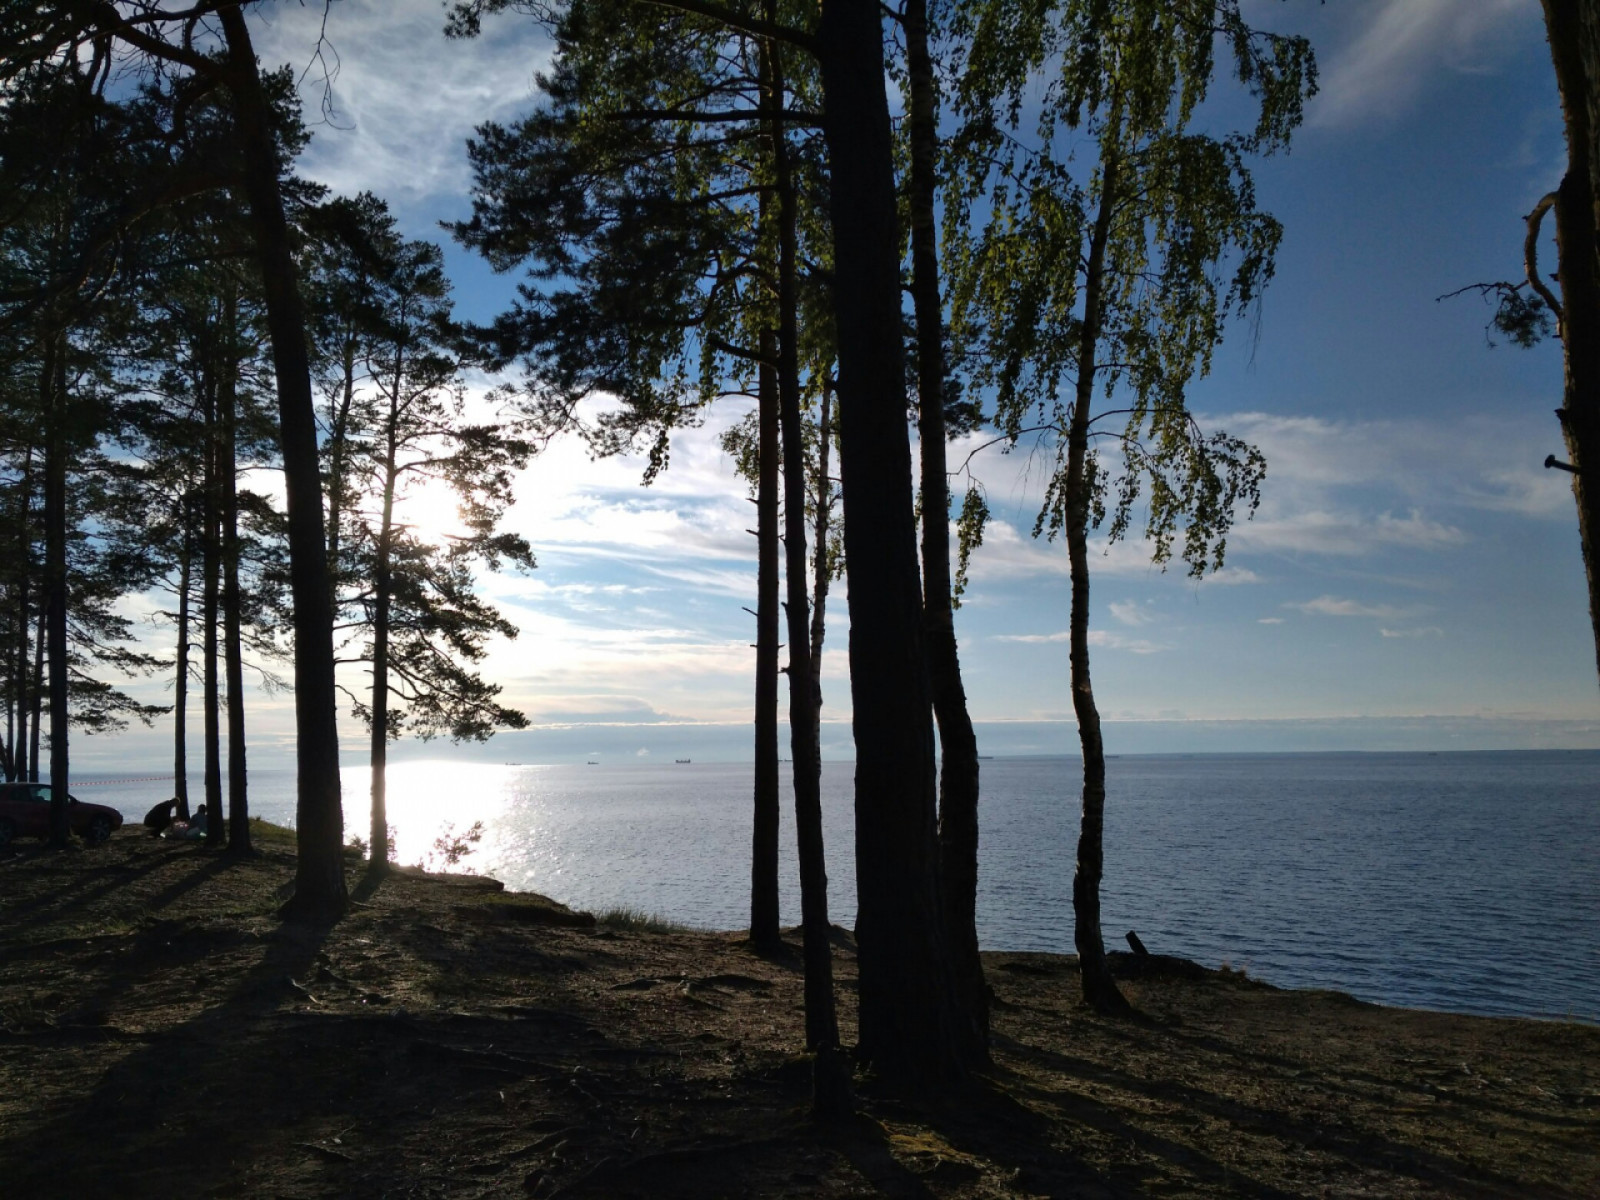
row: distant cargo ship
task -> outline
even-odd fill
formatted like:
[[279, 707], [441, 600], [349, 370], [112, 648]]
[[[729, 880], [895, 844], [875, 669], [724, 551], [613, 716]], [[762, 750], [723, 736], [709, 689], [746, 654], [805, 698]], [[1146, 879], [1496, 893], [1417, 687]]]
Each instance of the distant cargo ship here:
[[674, 760], [676, 764], [690, 764], [692, 760], [685, 758], [681, 759], [676, 759]]

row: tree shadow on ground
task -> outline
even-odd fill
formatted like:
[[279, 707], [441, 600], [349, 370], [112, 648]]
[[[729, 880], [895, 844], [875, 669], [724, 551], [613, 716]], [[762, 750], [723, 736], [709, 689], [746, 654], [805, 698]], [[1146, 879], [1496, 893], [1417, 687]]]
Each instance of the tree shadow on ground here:
[[[1337, 1156], [1356, 1169], [1412, 1179], [1450, 1194], [1515, 1197], [1528, 1195], [1526, 1187], [1513, 1179], [1365, 1129], [1338, 1127], [1328, 1122], [1288, 1116], [1279, 1111], [1247, 1103], [1176, 1078], [1147, 1078], [1053, 1050], [1011, 1042], [1007, 1051], [1060, 1077], [1211, 1117], [1240, 1132], [1277, 1139]], [[1141, 1151], [1166, 1161], [1178, 1170], [1209, 1184], [1225, 1184], [1235, 1195], [1274, 1198], [1289, 1194], [1252, 1181], [1189, 1148], [1142, 1127], [1116, 1108], [1075, 1088], [1019, 1079], [1011, 1085], [1017, 1095], [1051, 1107], [1068, 1120], [1127, 1140]]]

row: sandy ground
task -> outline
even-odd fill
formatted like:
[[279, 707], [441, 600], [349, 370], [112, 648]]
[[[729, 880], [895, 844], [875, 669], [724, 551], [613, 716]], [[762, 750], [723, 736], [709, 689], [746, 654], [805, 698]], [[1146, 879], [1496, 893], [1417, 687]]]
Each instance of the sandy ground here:
[[[349, 1196], [1423, 1197], [1600, 1197], [1600, 1028], [1578, 1024], [1479, 1018], [1368, 1006], [1336, 993], [1285, 991], [1174, 960], [1124, 984], [1140, 1013], [1133, 1021], [1097, 1019], [1079, 1005], [1070, 957], [1001, 953], [984, 955], [995, 998], [993, 1068], [957, 1094], [904, 1098], [857, 1075], [858, 1116], [822, 1126], [808, 1116], [809, 1066], [801, 1047], [799, 955], [759, 958], [736, 935], [615, 928], [475, 877], [393, 873], [374, 887], [351, 862], [352, 911], [329, 928], [283, 924], [274, 913], [293, 871], [292, 844], [263, 827], [261, 855], [241, 862], [125, 829], [104, 846], [53, 853], [30, 841], [0, 850], [0, 1190], [6, 1197]], [[842, 930], [836, 958], [843, 1029], [854, 1030], [854, 956]]]

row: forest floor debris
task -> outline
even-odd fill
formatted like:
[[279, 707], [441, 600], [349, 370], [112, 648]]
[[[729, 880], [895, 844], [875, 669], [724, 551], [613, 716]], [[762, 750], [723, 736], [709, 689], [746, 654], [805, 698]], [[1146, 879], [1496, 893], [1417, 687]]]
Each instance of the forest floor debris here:
[[[0, 850], [0, 1175], [6, 1196], [550, 1197], [1269, 1197], [1600, 1196], [1600, 1028], [1579, 1023], [1481, 1018], [1369, 1006], [1337, 993], [1277, 990], [1232, 971], [1160, 970], [1123, 983], [1140, 1014], [1133, 1022], [1099, 1019], [1080, 1006], [1070, 957], [989, 952], [984, 964], [995, 993], [993, 1069], [960, 1096], [899, 1097], [858, 1076], [860, 1116], [840, 1127], [808, 1119], [809, 1065], [801, 1054], [800, 955], [760, 958], [736, 935], [609, 926], [478, 877], [395, 870], [374, 886], [351, 860], [352, 909], [328, 928], [284, 924], [274, 913], [293, 874], [292, 840], [259, 825], [259, 856], [242, 861], [126, 828], [104, 846], [55, 852], [28, 841]], [[854, 960], [846, 935], [836, 955], [842, 1028], [854, 1029]]]

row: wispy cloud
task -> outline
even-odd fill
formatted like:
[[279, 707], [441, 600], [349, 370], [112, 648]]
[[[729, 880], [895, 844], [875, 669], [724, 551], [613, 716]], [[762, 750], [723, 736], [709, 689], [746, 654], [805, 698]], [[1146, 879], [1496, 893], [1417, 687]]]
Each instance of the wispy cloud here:
[[[512, 16], [494, 21], [479, 39], [452, 42], [443, 37], [444, 10], [438, 0], [342, 0], [329, 12], [324, 60], [333, 68], [330, 121], [314, 126], [314, 141], [299, 165], [306, 174], [342, 193], [370, 189], [392, 200], [414, 202], [427, 197], [461, 197], [471, 181], [464, 147], [476, 124], [526, 110], [531, 104], [534, 74], [549, 62], [549, 43], [533, 20]], [[302, 86], [308, 121], [315, 122], [329, 88], [312, 59], [322, 27], [322, 4], [257, 6], [256, 48], [268, 66], [286, 62], [305, 77]]]
[[[1141, 638], [1133, 638], [1113, 631], [1091, 630], [1088, 635], [1089, 645], [1110, 650], [1117, 650], [1140, 654], [1150, 654], [1170, 650], [1171, 646]], [[1049, 634], [995, 635], [991, 640], [999, 642], [1012, 642], [1026, 644], [1044, 644], [1065, 643], [1070, 641], [1070, 631], [1060, 631]]]
[[1287, 604], [1284, 606], [1306, 614], [1346, 618], [1368, 618], [1393, 621], [1415, 616], [1426, 610], [1418, 607], [1403, 608], [1385, 604], [1371, 604], [1324, 594], [1310, 601]]
[[1170, 645], [1141, 638], [1133, 638], [1116, 632], [1103, 630], [1091, 630], [1087, 638], [1091, 646], [1112, 650], [1124, 651], [1141, 655], [1153, 654], [1170, 650]]
[[1388, 112], [1417, 95], [1436, 71], [1479, 72], [1492, 68], [1504, 39], [1498, 37], [1512, 24], [1538, 22], [1538, 8], [1527, 0], [1383, 0], [1363, 6], [1364, 29], [1350, 42], [1335, 52], [1323, 73], [1322, 90], [1312, 105], [1311, 120], [1323, 124], [1349, 124]]
[[1381, 636], [1387, 639], [1428, 637], [1443, 636], [1444, 630], [1437, 626], [1428, 626], [1408, 629], [1381, 627], [1379, 631]]
[[1149, 609], [1149, 604], [1142, 605], [1135, 601], [1129, 602], [1112, 602], [1108, 607], [1113, 617], [1123, 624], [1135, 627], [1149, 625], [1156, 619]]

